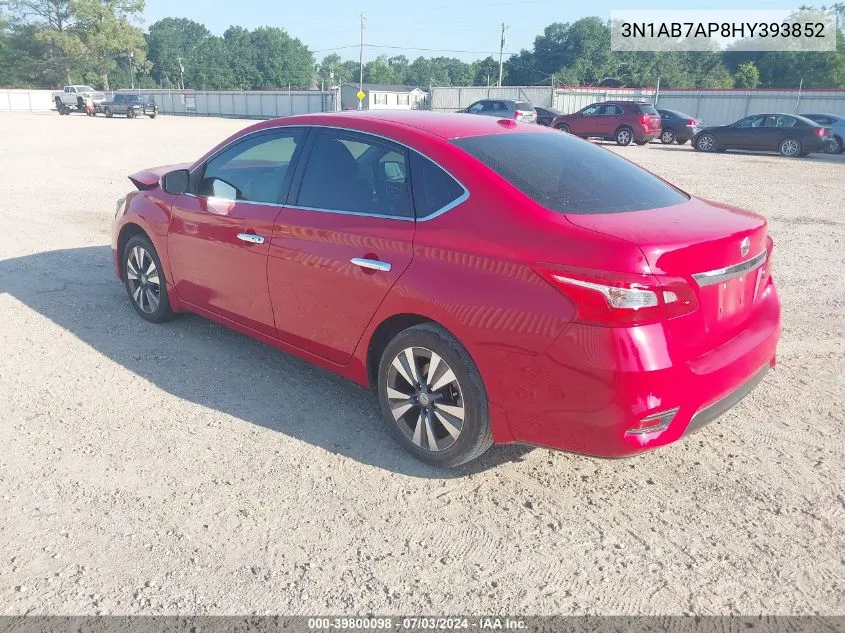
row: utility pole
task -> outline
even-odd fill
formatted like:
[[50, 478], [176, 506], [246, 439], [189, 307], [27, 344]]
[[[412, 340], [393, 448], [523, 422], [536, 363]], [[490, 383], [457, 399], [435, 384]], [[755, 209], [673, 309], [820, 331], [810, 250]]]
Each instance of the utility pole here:
[[361, 17], [361, 48], [359, 56], [359, 62], [361, 66], [360, 73], [358, 76], [358, 90], [364, 90], [364, 15], [362, 12]]
[[501, 87], [502, 83], [503, 71], [503, 51], [505, 44], [505, 33], [508, 27], [507, 27], [504, 22], [501, 25], [500, 55], [499, 58], [499, 70], [498, 87]]
[[134, 52], [130, 50], [129, 53], [129, 63], [130, 77], [131, 89], [134, 90], [134, 79], [133, 64]]

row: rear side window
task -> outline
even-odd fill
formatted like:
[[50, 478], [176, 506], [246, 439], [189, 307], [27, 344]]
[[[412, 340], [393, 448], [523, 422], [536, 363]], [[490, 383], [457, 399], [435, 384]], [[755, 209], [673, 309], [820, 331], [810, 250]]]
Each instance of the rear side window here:
[[658, 111], [654, 107], [650, 105], [639, 105], [635, 108], [639, 113], [649, 115], [658, 115]]
[[536, 202], [555, 212], [577, 214], [615, 213], [673, 206], [688, 201], [685, 195], [646, 171], [606, 150], [565, 134], [541, 133], [522, 133], [518, 134], [500, 134], [454, 139], [453, 143], [486, 165]]
[[463, 187], [441, 168], [431, 161], [415, 152], [411, 152], [410, 159], [414, 206], [418, 218], [424, 218], [453, 204], [463, 197], [465, 193]]

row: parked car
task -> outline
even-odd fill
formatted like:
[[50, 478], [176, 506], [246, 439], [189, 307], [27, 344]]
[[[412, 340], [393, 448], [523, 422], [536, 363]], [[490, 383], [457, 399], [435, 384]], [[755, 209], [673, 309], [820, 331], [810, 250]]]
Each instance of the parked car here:
[[530, 102], [526, 101], [521, 101], [501, 99], [485, 99], [475, 102], [460, 112], [479, 115], [491, 116], [501, 118], [508, 118], [527, 123], [532, 123], [536, 122], [536, 113], [534, 108]]
[[104, 93], [86, 85], [68, 85], [61, 91], [57, 91], [52, 93], [53, 100], [59, 113], [65, 115], [69, 114], [73, 111], [85, 112], [86, 108], [85, 103], [85, 98], [90, 97], [93, 103], [95, 112], [100, 112], [104, 103], [106, 98]]
[[831, 129], [831, 140], [828, 149], [829, 153], [843, 153], [845, 150], [845, 116], [829, 114], [819, 114], [812, 113], [800, 115], [811, 120], [818, 124]]
[[537, 115], [537, 123], [545, 126], [550, 127], [555, 118], [562, 115], [560, 111], [549, 108], [537, 107], [535, 106], [535, 111]]
[[661, 135], [661, 119], [656, 109], [650, 104], [642, 102], [622, 101], [610, 101], [592, 104], [575, 113], [558, 116], [553, 120], [552, 127], [561, 131], [567, 132], [583, 138], [600, 138], [606, 140], [615, 140], [618, 145], [628, 145], [632, 142], [642, 146]]
[[[780, 305], [771, 274], [772, 243], [764, 216], [693, 197], [608, 150], [552, 129], [495, 118], [407, 111], [299, 115], [257, 123], [231, 136], [194, 163], [151, 168], [129, 176], [137, 188], [117, 205], [112, 244], [116, 271], [136, 312], [147, 321], [162, 322], [183, 311], [195, 312], [376, 390], [386, 427], [411, 454], [427, 462], [450, 467], [475, 459], [494, 443], [522, 442], [601, 456], [628, 456], [676, 441], [725, 412], [750, 391], [774, 364], [780, 329]], [[154, 336], [144, 334], [144, 345], [155, 345]], [[278, 403], [261, 403], [272, 412]]]
[[134, 94], [121, 94], [115, 94], [112, 100], [103, 103], [102, 108], [106, 116], [110, 118], [117, 114], [124, 115], [128, 118], [134, 118], [140, 115], [145, 115], [152, 119], [156, 118], [157, 112], [157, 107], [154, 101], [146, 95]]
[[661, 142], [665, 144], [671, 144], [675, 142], [679, 144], [684, 144], [691, 140], [700, 130], [704, 126], [701, 121], [681, 112], [674, 110], [662, 109], [658, 109], [661, 119], [661, 125], [662, 129], [660, 137]]
[[783, 114], [753, 114], [728, 125], [703, 128], [694, 138], [693, 143], [696, 150], [704, 152], [723, 152], [729, 149], [765, 151], [778, 151], [782, 156], [791, 157], [805, 156], [810, 153], [826, 151], [830, 143], [830, 129], [819, 125], [813, 121], [799, 115]]

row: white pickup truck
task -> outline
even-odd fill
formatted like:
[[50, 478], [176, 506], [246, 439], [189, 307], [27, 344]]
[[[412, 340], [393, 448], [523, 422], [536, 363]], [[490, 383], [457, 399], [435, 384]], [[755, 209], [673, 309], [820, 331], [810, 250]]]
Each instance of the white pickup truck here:
[[63, 91], [57, 91], [53, 93], [53, 100], [59, 113], [62, 114], [69, 114], [72, 110], [85, 111], [85, 98], [90, 96], [94, 104], [95, 112], [101, 111], [102, 105], [106, 100], [105, 94], [86, 85], [69, 85], [64, 87]]

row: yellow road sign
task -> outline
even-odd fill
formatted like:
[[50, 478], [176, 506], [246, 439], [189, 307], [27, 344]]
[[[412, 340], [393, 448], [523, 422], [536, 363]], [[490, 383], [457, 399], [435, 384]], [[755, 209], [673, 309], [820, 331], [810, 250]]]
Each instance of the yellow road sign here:
[[363, 101], [366, 95], [362, 90], [359, 90], [356, 95], [359, 101]]

